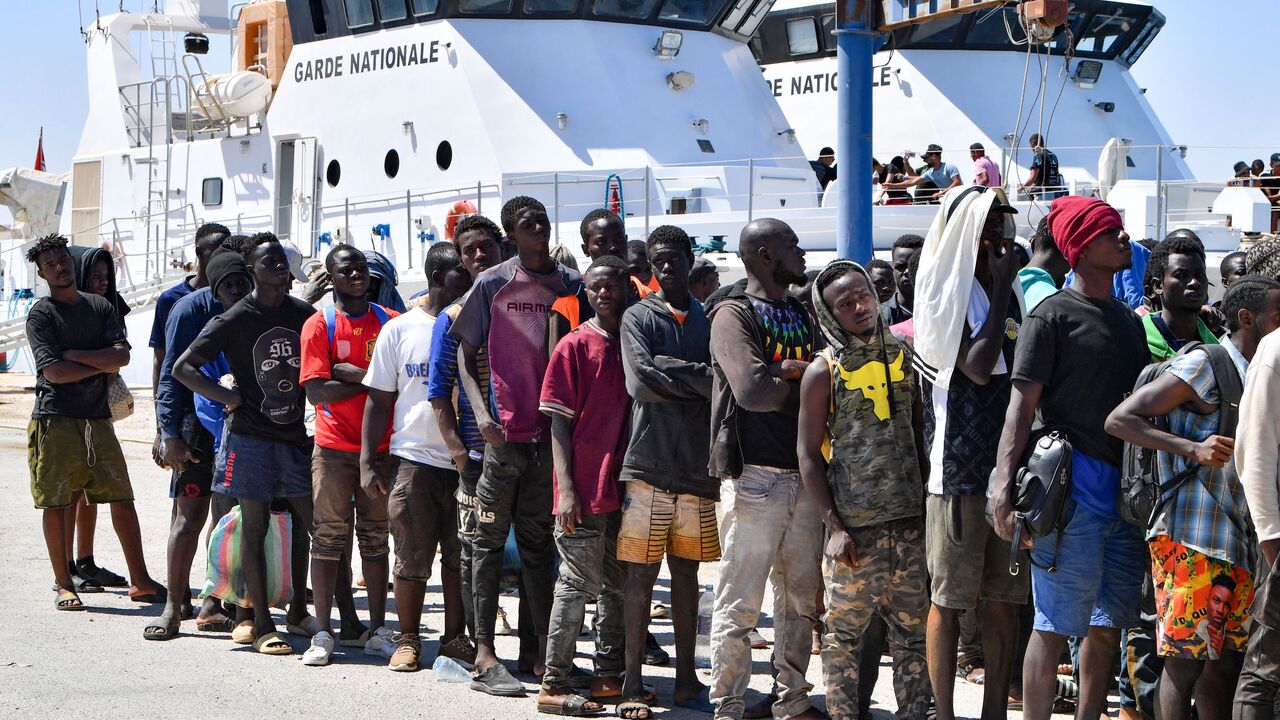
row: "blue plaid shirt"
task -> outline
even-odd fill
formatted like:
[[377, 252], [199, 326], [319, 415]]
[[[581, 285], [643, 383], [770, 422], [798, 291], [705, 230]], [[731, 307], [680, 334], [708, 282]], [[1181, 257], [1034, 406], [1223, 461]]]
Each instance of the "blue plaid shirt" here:
[[[1183, 483], [1157, 516], [1148, 533], [1148, 539], [1164, 535], [1210, 557], [1226, 561], [1253, 572], [1257, 564], [1253, 528], [1245, 495], [1232, 460], [1225, 468], [1201, 467], [1196, 476]], [[1204, 402], [1217, 405], [1220, 401], [1212, 366], [1206, 353], [1193, 351], [1175, 359], [1166, 371], [1188, 384]], [[1201, 415], [1180, 406], [1158, 423], [1171, 434], [1198, 442], [1218, 433], [1221, 412], [1217, 410], [1207, 415]], [[1157, 477], [1163, 483], [1193, 464], [1188, 458], [1160, 451], [1157, 455]], [[1247, 369], [1247, 362], [1231, 342], [1223, 342], [1243, 379]]]

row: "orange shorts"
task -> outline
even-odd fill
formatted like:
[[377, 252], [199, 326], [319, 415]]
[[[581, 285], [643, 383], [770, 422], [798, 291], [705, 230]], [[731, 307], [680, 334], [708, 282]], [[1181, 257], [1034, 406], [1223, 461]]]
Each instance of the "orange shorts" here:
[[1200, 660], [1217, 660], [1224, 651], [1243, 652], [1247, 643], [1251, 620], [1250, 611], [1254, 594], [1254, 581], [1248, 570], [1191, 549], [1161, 534], [1149, 541], [1157, 612], [1157, 651], [1160, 656]]
[[617, 556], [620, 561], [642, 564], [653, 564], [661, 561], [665, 553], [688, 560], [706, 562], [718, 560], [721, 553], [715, 509], [715, 501], [688, 494], [675, 494], [659, 490], [643, 481], [631, 480], [624, 483], [626, 490], [620, 531], [617, 543]]

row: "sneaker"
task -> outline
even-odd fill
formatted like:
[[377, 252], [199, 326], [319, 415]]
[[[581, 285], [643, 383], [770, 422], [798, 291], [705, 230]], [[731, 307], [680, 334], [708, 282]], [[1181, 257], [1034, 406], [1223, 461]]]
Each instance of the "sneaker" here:
[[421, 650], [421, 643], [418, 635], [398, 634], [391, 637], [394, 644], [394, 650], [389, 655], [389, 662], [388, 667], [391, 671], [404, 672], [417, 671]]
[[307, 666], [324, 666], [329, 664], [335, 645], [334, 637], [329, 633], [322, 631], [317, 633], [312, 637], [310, 646], [302, 656], [302, 663]]
[[384, 626], [380, 628], [371, 635], [364, 645], [364, 653], [390, 659], [397, 648], [392, 631]]
[[438, 650], [438, 655], [450, 658], [468, 666], [474, 665], [477, 651], [473, 643], [464, 635], [459, 635], [447, 643], [442, 644]]
[[505, 611], [500, 606], [497, 611], [495, 622], [495, 635], [508, 636], [514, 636], [516, 633], [509, 624]]

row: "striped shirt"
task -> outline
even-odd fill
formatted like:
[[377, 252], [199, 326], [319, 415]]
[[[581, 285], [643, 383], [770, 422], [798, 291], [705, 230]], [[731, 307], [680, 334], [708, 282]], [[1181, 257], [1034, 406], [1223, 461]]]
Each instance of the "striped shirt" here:
[[[459, 434], [472, 460], [482, 461], [485, 442], [480, 432], [470, 399], [460, 386], [459, 373], [459, 340], [449, 330], [466, 300], [466, 296], [444, 310], [436, 321], [431, 340], [431, 356], [427, 383], [429, 400], [446, 397], [453, 399], [456, 408]], [[489, 377], [487, 347], [481, 347], [477, 355], [477, 366], [481, 390], [487, 398], [491, 395]]]
[[[1252, 571], [1256, 557], [1248, 504], [1233, 461], [1224, 468], [1201, 467], [1197, 475], [1184, 483], [1156, 517], [1146, 537], [1166, 535], [1194, 550]], [[1187, 384], [1207, 403], [1217, 405], [1220, 401], [1212, 366], [1206, 353], [1193, 351], [1175, 359], [1166, 370]], [[1198, 442], [1218, 433], [1221, 412], [1217, 410], [1207, 415], [1200, 415], [1185, 407], [1178, 407], [1160, 422], [1169, 433]], [[1162, 483], [1191, 466], [1191, 461], [1179, 455], [1159, 451], [1157, 455], [1157, 476]], [[1223, 342], [1243, 379], [1248, 363], [1231, 342]]]

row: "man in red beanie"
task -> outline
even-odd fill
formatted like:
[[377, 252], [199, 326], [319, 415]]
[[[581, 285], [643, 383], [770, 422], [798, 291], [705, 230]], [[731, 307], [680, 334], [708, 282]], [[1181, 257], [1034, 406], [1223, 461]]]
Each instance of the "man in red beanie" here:
[[1132, 251], [1118, 211], [1101, 201], [1068, 195], [1053, 202], [1048, 225], [1058, 247], [1076, 272], [1070, 286], [1042, 301], [1023, 323], [1012, 368], [1013, 389], [998, 452], [994, 492], [994, 516], [998, 535], [1011, 540], [1014, 524], [1010, 493], [1038, 409], [1046, 426], [1064, 430], [1073, 446], [1072, 485], [1067, 524], [1062, 531], [1030, 541], [1035, 622], [1023, 665], [1024, 716], [1030, 720], [1048, 720], [1055, 697], [1056, 665], [1069, 636], [1085, 637], [1080, 654], [1081, 683], [1077, 718], [1097, 718], [1104, 708], [1120, 629], [1136, 624], [1146, 553], [1139, 531], [1119, 518], [1115, 506], [1123, 443], [1105, 432], [1104, 421], [1131, 388], [1149, 358], [1141, 325], [1131, 308], [1111, 294], [1114, 275], [1130, 265]]

